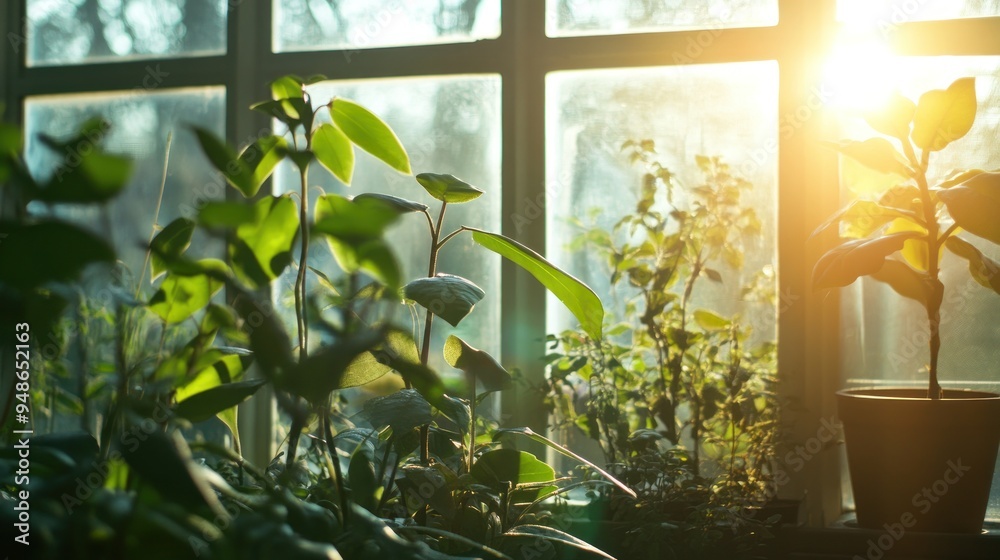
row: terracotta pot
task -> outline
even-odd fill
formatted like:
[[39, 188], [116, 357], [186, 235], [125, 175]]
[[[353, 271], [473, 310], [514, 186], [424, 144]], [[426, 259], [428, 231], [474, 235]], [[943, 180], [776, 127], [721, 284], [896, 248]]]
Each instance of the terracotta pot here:
[[842, 391], [837, 393], [840, 418], [844, 426], [849, 467], [859, 526], [895, 534], [907, 531], [927, 531], [957, 533], [980, 533], [985, 515], [1000, 442], [1000, 395], [992, 393], [948, 390], [942, 400], [930, 400], [923, 389], [868, 389]]

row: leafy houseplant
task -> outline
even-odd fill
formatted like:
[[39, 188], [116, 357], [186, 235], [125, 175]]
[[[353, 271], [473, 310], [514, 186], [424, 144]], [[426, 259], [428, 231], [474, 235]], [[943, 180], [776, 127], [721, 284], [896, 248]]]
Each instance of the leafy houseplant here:
[[[943, 90], [928, 90], [916, 103], [895, 93], [881, 111], [865, 117], [874, 130], [897, 142], [880, 137], [862, 141], [842, 141], [832, 147], [875, 171], [898, 176], [904, 182], [873, 200], [855, 200], [817, 230], [818, 235], [840, 226], [847, 238], [823, 255], [815, 265], [812, 281], [815, 290], [847, 286], [862, 276], [870, 276], [925, 307], [928, 319], [929, 346], [928, 391], [902, 389], [852, 390], [838, 393], [860, 526], [881, 529], [884, 523], [895, 522], [918, 506], [913, 497], [957, 461], [970, 466], [970, 471], [931, 508], [916, 515], [915, 529], [979, 533], [986, 509], [1000, 434], [1000, 394], [941, 389], [937, 365], [940, 348], [941, 309], [945, 288], [940, 278], [944, 249], [968, 261], [970, 274], [981, 285], [1000, 294], [999, 266], [958, 233], [965, 232], [1000, 245], [1000, 173], [977, 170], [956, 171], [933, 187], [927, 175], [931, 156], [967, 134], [976, 119], [977, 103], [974, 78], [961, 78]], [[886, 468], [905, 459], [906, 468]]]
[[[598, 443], [612, 472], [635, 486], [640, 498], [599, 495], [591, 506], [595, 519], [610, 519], [628, 529], [624, 537], [615, 531], [609, 541], [627, 551], [627, 556], [657, 558], [667, 554], [750, 553], [763, 530], [763, 521], [750, 518], [748, 505], [764, 502], [769, 489], [777, 415], [774, 393], [775, 343], [764, 333], [754, 336], [749, 319], [721, 314], [695, 305], [697, 291], [731, 282], [743, 269], [745, 250], [760, 233], [760, 220], [741, 198], [753, 185], [732, 173], [720, 157], [696, 157], [700, 183], [682, 186], [674, 173], [661, 164], [652, 141], [627, 142], [623, 149], [644, 171], [635, 211], [620, 219], [610, 231], [577, 223], [583, 230], [569, 248], [597, 255], [608, 262], [611, 286], [630, 296], [622, 303], [623, 314], [606, 327], [607, 337], [599, 342], [574, 329], [549, 338], [557, 350], [547, 357], [551, 364], [546, 395], [560, 429], [583, 434]], [[774, 310], [774, 275], [759, 274], [742, 290], [749, 309]]]
[[[467, 400], [450, 396], [440, 377], [426, 365], [433, 314], [457, 324], [483, 294], [468, 280], [436, 274], [434, 263], [443, 244], [467, 230], [477, 242], [523, 266], [568, 304], [587, 330], [600, 337], [602, 305], [588, 288], [513, 240], [467, 227], [442, 237], [440, 223], [447, 205], [472, 200], [480, 191], [448, 175], [422, 174], [416, 180], [441, 206], [436, 227], [424, 204], [383, 195], [321, 196], [310, 217], [306, 193], [310, 168], [315, 161], [346, 182], [352, 177], [354, 149], [359, 146], [402, 173], [410, 173], [408, 156], [389, 126], [357, 103], [337, 98], [315, 108], [307, 91], [310, 81], [288, 76], [272, 83], [273, 99], [253, 107], [287, 124], [289, 134], [263, 136], [238, 153], [206, 130], [192, 129], [209, 160], [249, 202], [211, 202], [199, 209], [196, 220], [180, 218], [155, 230], [148, 252], [152, 293], [114, 301], [110, 398], [101, 431], [40, 436], [32, 440], [39, 450], [30, 489], [39, 530], [38, 557], [165, 557], [268, 558], [454, 558], [458, 555], [509, 558], [530, 549], [550, 550], [553, 543], [599, 557], [604, 554], [583, 541], [538, 522], [542, 501], [568, 489], [552, 468], [529, 453], [496, 447], [503, 434], [529, 438], [582, 461], [578, 455], [527, 429], [495, 430], [475, 414], [478, 381], [488, 391], [503, 389], [508, 374], [495, 359], [452, 336], [444, 347], [446, 362], [467, 373]], [[128, 182], [128, 161], [93, 150], [86, 164], [67, 167], [73, 183], [36, 184], [19, 157], [20, 134], [2, 129], [4, 200], [16, 201], [16, 212], [0, 221], [2, 261], [45, 257], [34, 269], [2, 267], [0, 292], [13, 325], [33, 314], [32, 328], [44, 328], [38, 310], [57, 315], [65, 305], [41, 305], [63, 284], [72, 285], [89, 264], [115, 261], [114, 251], [100, 238], [59, 220], [39, 220], [26, 211], [29, 201], [104, 203]], [[293, 421], [288, 447], [265, 468], [258, 468], [241, 457], [235, 408], [268, 385]], [[402, 214], [425, 212], [432, 234], [430, 275], [402, 286], [398, 263], [383, 234]], [[391, 371], [399, 373], [409, 387], [366, 403], [356, 420], [371, 427], [337, 424], [338, 391], [377, 379]], [[0, 517], [9, 531], [23, 484], [12, 476], [19, 458], [11, 447], [0, 450]], [[295, 266], [295, 326], [291, 337], [263, 294], [291, 266]], [[427, 309], [422, 349], [381, 310], [401, 301], [400, 293]], [[302, 188], [299, 197], [260, 195], [259, 190], [282, 159], [298, 169]], [[186, 427], [215, 417], [228, 426], [234, 437], [232, 447], [184, 436]], [[227, 261], [189, 255], [192, 234], [198, 229], [226, 239]], [[309, 267], [310, 238], [324, 236], [344, 274], [338, 275]], [[132, 344], [135, 321], [153, 324], [160, 336], [157, 345]], [[627, 486], [593, 465], [603, 482], [634, 496]], [[308, 293], [305, 280], [309, 270], [318, 277], [322, 293]], [[229, 297], [226, 303], [213, 301], [224, 286]], [[243, 378], [251, 360], [259, 377]], [[329, 111], [330, 123], [317, 123], [319, 111]], [[86, 129], [69, 144], [88, 138]]]

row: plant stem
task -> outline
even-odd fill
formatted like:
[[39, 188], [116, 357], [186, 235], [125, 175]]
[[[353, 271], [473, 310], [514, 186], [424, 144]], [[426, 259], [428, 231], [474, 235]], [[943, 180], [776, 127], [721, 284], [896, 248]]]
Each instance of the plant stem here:
[[925, 241], [927, 248], [928, 267], [927, 275], [930, 280], [929, 285], [931, 292], [928, 296], [927, 311], [929, 330], [929, 352], [930, 356], [929, 373], [928, 399], [941, 399], [942, 392], [938, 379], [938, 360], [940, 348], [940, 307], [943, 297], [943, 286], [939, 280], [940, 266], [939, 260], [940, 248], [946, 236], [939, 237], [939, 225], [936, 215], [936, 206], [930, 195], [926, 174], [929, 162], [930, 150], [922, 150], [920, 165], [915, 176], [920, 191], [921, 199], [927, 230]]
[[349, 514], [348, 500], [343, 482], [343, 476], [340, 466], [339, 457], [337, 453], [329, 420], [329, 402], [327, 406], [322, 412], [322, 427], [327, 450], [330, 455], [333, 468], [336, 486], [340, 503], [342, 521], [346, 524]]
[[[307, 189], [308, 169], [304, 166], [300, 171], [300, 230], [301, 244], [298, 270], [294, 290], [299, 346], [299, 356], [301, 361], [307, 357], [308, 335], [307, 310], [305, 305], [306, 293], [306, 275], [309, 239], [308, 216], [308, 194]], [[307, 150], [309, 143], [307, 134]]]
[[159, 193], [155, 210], [149, 239], [145, 253], [145, 256], [139, 279], [136, 286], [135, 299], [139, 298], [146, 271], [151, 257], [151, 244], [155, 236], [159, 213], [161, 209], [167, 174], [170, 150], [172, 142], [172, 130], [167, 136], [164, 163]]

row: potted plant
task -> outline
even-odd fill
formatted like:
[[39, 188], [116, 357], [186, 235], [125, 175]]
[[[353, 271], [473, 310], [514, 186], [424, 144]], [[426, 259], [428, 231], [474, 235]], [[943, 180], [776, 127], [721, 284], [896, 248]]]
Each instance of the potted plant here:
[[820, 227], [814, 235], [827, 231], [839, 224], [846, 238], [816, 261], [811, 284], [817, 290], [847, 286], [863, 275], [888, 284], [898, 294], [917, 301], [927, 310], [929, 342], [928, 390], [883, 388], [843, 390], [837, 394], [839, 411], [844, 429], [859, 526], [882, 530], [886, 524], [900, 524], [911, 530], [977, 533], [982, 530], [1000, 437], [1000, 394], [941, 389], [937, 364], [940, 349], [941, 305], [946, 290], [941, 280], [941, 261], [946, 250], [968, 261], [970, 274], [981, 285], [1000, 294], [999, 266], [958, 233], [967, 233], [978, 241], [1000, 242], [1000, 173], [977, 170], [957, 171], [932, 187], [927, 175], [932, 155], [967, 134], [976, 119], [977, 103], [974, 78], [961, 78], [943, 90], [929, 90], [915, 103], [896, 92], [881, 112], [865, 116], [867, 123], [876, 131], [892, 139], [878, 138], [832, 144], [835, 149], [877, 172], [896, 174], [905, 182], [873, 199], [856, 199]]

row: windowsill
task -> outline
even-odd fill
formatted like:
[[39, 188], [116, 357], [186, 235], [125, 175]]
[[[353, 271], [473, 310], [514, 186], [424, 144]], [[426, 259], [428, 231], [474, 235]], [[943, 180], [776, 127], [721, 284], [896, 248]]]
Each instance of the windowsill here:
[[861, 559], [872, 560], [889, 559], [912, 560], [949, 560], [958, 558], [972, 560], [995, 560], [1000, 557], [1000, 523], [990, 521], [984, 525], [984, 531], [981, 535], [905, 532], [897, 537], [885, 532], [857, 528], [854, 524], [854, 514], [846, 514], [826, 528], [821, 529], [801, 527], [788, 528], [778, 531], [770, 558], [795, 560], [799, 559], [852, 560]]

